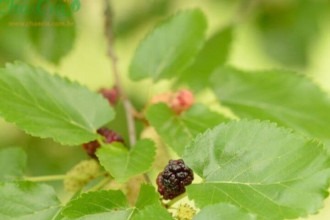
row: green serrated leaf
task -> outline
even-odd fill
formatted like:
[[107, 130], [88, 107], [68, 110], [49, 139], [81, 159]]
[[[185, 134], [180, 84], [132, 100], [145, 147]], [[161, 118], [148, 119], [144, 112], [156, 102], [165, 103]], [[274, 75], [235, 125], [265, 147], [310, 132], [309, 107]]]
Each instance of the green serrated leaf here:
[[203, 41], [206, 28], [206, 20], [202, 12], [196, 9], [197, 10], [188, 10], [177, 14], [161, 24], [152, 31], [140, 44], [134, 56], [130, 66], [130, 77], [134, 80], [138, 80], [150, 77], [156, 81], [162, 78], [167, 78], [175, 76], [183, 71], [192, 60], [199, 49]]
[[132, 220], [145, 220], [149, 219], [166, 220], [173, 220], [173, 219], [169, 212], [163, 207], [159, 204], [153, 204], [155, 205], [150, 205], [146, 207], [145, 208], [134, 215], [133, 216]]
[[52, 2], [54, 1], [43, 1], [38, 3], [38, 7], [42, 9], [36, 12], [32, 8], [29, 16], [29, 20], [46, 24], [39, 26], [31, 26], [29, 29], [29, 33], [32, 44], [38, 53], [39, 53], [46, 59], [56, 64], [58, 64], [61, 59], [65, 55], [72, 49], [75, 37], [75, 30], [73, 14], [70, 8], [70, 3], [63, 1]]
[[16, 148], [9, 148], [1, 149], [0, 152], [0, 181], [11, 180], [21, 177], [26, 166], [26, 162], [27, 158], [25, 152], [20, 148], [14, 147]]
[[155, 128], [157, 132], [165, 142], [167, 144], [176, 151], [177, 155], [182, 155], [185, 146], [199, 133], [222, 122], [227, 120], [221, 115], [215, 112], [211, 111], [203, 105], [199, 104], [193, 105], [188, 111], [181, 115], [177, 115], [168, 107], [164, 104], [160, 103], [152, 106], [147, 110], [146, 116], [150, 124]]
[[215, 92], [221, 103], [231, 108], [234, 113], [243, 118], [254, 118], [274, 121], [281, 125], [292, 128], [298, 131], [311, 136], [319, 138], [326, 142], [330, 142], [330, 113], [330, 99], [320, 88], [307, 78], [301, 75], [285, 71], [245, 72], [229, 67], [220, 67], [212, 76], [212, 84]]
[[193, 219], [194, 220], [231, 220], [229, 219], [238, 220], [257, 220], [256, 216], [247, 213], [243, 211], [239, 208], [230, 204], [222, 203], [221, 203], [213, 205], [207, 206], [200, 211]]
[[155, 219], [157, 216], [157, 219], [166, 220], [170, 220], [174, 219], [171, 216], [161, 204], [159, 194], [155, 192], [157, 191], [155, 189], [152, 185], [145, 185], [145, 184], [141, 186], [140, 192], [135, 206], [137, 210], [134, 214], [132, 220]]
[[209, 39], [208, 39], [203, 47], [197, 56], [194, 62], [184, 71], [182, 75], [177, 78], [178, 82], [188, 84], [190, 88], [195, 90], [199, 90], [203, 89], [209, 85], [209, 78], [212, 72], [219, 66], [225, 63], [228, 57], [231, 43], [233, 35], [233, 27], [227, 27], [222, 29], [216, 33]]
[[61, 205], [60, 202], [56, 196], [55, 191], [50, 187], [46, 185], [28, 182], [9, 182], [7, 183], [0, 183], [0, 198], [1, 202], [0, 209], [0, 219], [5, 220], [25, 220], [48, 219], [52, 219], [56, 215], [59, 210]]
[[308, 140], [286, 129], [279, 128], [274, 124], [267, 122], [251, 121], [243, 120], [220, 125], [197, 137], [193, 143], [186, 148], [184, 160], [194, 171], [204, 179], [203, 183], [190, 185], [187, 189], [189, 198], [195, 201], [199, 207], [203, 207], [220, 202], [231, 203], [241, 208], [245, 211], [257, 214], [259, 219], [284, 219], [302, 217], [315, 212], [321, 207], [324, 199], [327, 195], [330, 177], [330, 158], [321, 144]]
[[0, 114], [9, 122], [15, 123], [19, 127], [29, 134], [43, 138], [52, 138], [56, 141], [68, 145], [77, 145], [97, 138], [96, 130], [114, 118], [114, 112], [105, 99], [98, 95], [91, 92], [78, 84], [48, 73], [42, 69], [33, 67], [23, 63], [18, 62], [14, 64], [8, 64], [5, 69], [0, 69], [0, 95], [1, 99], [0, 106]]
[[140, 189], [140, 192], [136, 203], [135, 206], [138, 209], [142, 209], [147, 206], [150, 205], [156, 204], [160, 204], [160, 198], [158, 192], [157, 194], [155, 188], [151, 185], [149, 185], [143, 184]]
[[[105, 218], [113, 215], [127, 216], [128, 206], [128, 202], [124, 194], [120, 191], [108, 190], [110, 191], [99, 191], [82, 194], [81, 196], [69, 202], [63, 209], [61, 215], [69, 219], [96, 219], [101, 216]], [[125, 219], [124, 217], [120, 219]]]
[[125, 182], [130, 178], [136, 175], [144, 173], [150, 169], [155, 158], [156, 152], [156, 148], [154, 144], [151, 140], [143, 139], [145, 140], [139, 140], [135, 146], [130, 151], [125, 147], [121, 144], [117, 142], [109, 145], [102, 146], [96, 153], [102, 166], [119, 182]]
[[123, 210], [114, 210], [103, 213], [82, 216], [78, 218], [69, 218], [65, 217], [60, 220], [68, 220], [72, 219], [77, 220], [130, 220], [132, 219], [131, 215], [132, 216], [134, 212], [134, 209], [127, 209]]

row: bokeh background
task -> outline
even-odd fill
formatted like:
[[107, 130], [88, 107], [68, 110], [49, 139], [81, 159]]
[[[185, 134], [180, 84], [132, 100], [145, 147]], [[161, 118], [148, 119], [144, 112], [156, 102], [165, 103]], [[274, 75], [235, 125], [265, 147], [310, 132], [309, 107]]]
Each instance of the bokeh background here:
[[[155, 84], [147, 80], [140, 82], [131, 82], [127, 77], [127, 72], [132, 55], [139, 42], [154, 25], [178, 11], [193, 8], [200, 8], [205, 14], [208, 20], [208, 36], [227, 25], [234, 25], [234, 38], [231, 45], [231, 51], [228, 64], [247, 70], [284, 69], [294, 70], [307, 75], [322, 87], [326, 92], [330, 94], [330, 0], [324, 0], [142, 0], [136, 1], [130, 0], [116, 1], [111, 1], [113, 15], [113, 28], [115, 35], [115, 47], [119, 60], [119, 66], [125, 88], [137, 106], [140, 106], [154, 94], [167, 89], [170, 82], [162, 82]], [[106, 54], [106, 41], [103, 28], [104, 18], [104, 1], [82, 0], [78, 1], [72, 0], [42, 1], [32, 0], [25, 1], [15, 0], [15, 6], [8, 6], [10, 1], [0, 0], [0, 65], [4, 66], [6, 62], [21, 60], [46, 69], [51, 73], [55, 73], [77, 81], [95, 91], [102, 87], [110, 87], [114, 84], [111, 75], [111, 64]], [[78, 161], [87, 158], [80, 146], [72, 147], [62, 146], [51, 141], [28, 136], [14, 126], [0, 119], [0, 148], [16, 146], [23, 147], [28, 155], [28, 167], [27, 174], [32, 176], [64, 173]], [[319, 214], [308, 218], [312, 220], [323, 220], [330, 219], [330, 198]], [[118, 120], [112, 124], [125, 135], [126, 129]], [[72, 7], [60, 8], [57, 13], [53, 11], [55, 6], [64, 4]], [[42, 10], [36, 13], [37, 2], [42, 2]], [[51, 21], [53, 25], [38, 24], [34, 22], [47, 22]], [[54, 183], [55, 188], [60, 188], [60, 183]], [[119, 107], [118, 112], [122, 111]]]

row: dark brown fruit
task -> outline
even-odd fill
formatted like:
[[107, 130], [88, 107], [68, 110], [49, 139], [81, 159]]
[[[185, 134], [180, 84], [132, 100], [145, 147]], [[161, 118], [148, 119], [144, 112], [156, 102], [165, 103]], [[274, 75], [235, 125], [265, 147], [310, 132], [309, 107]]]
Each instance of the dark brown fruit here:
[[[105, 143], [120, 142], [124, 143], [124, 141], [122, 137], [120, 135], [113, 131], [107, 128], [101, 128], [97, 130], [97, 134], [98, 133], [104, 137], [104, 141]], [[97, 158], [95, 154], [96, 150], [100, 147], [100, 145], [98, 141], [94, 140], [94, 141], [89, 142], [82, 145], [87, 154], [91, 157], [96, 159]]]
[[178, 159], [180, 160], [170, 160], [168, 164], [165, 168], [163, 172], [159, 173], [159, 174], [156, 181], [158, 188], [158, 192], [162, 195], [164, 199], [172, 199], [185, 192], [185, 186], [191, 184], [194, 178], [193, 171], [188, 167], [187, 167], [182, 159]]

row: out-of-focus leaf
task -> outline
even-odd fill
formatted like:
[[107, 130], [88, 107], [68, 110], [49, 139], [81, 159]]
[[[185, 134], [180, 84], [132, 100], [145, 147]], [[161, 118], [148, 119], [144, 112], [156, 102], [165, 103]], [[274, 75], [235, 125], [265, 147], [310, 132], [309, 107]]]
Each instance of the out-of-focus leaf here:
[[29, 27], [29, 31], [32, 42], [37, 52], [41, 54], [44, 58], [56, 64], [60, 61], [63, 56], [65, 55], [72, 49], [75, 37], [75, 30], [73, 14], [69, 2], [63, 1], [39, 1], [37, 11], [31, 10], [29, 17], [29, 20], [33, 21], [36, 23], [38, 22], [42, 25], [32, 25]]
[[26, 166], [26, 155], [24, 151], [20, 148], [6, 148], [0, 150], [0, 181], [9, 180], [10, 180], [14, 179], [23, 175], [23, 172]]
[[298, 66], [305, 66], [308, 62], [308, 55], [310, 47], [320, 32], [319, 25], [320, 19], [330, 10], [326, 10], [330, 2], [327, 0], [313, 1], [315, 0], [294, 0], [292, 1], [280, 0], [278, 1], [265, 1], [261, 2], [261, 10], [258, 16], [257, 21], [259, 27], [261, 31], [262, 41], [265, 49], [270, 56], [279, 61], [285, 65]]
[[141, 2], [133, 8], [131, 8], [130, 12], [125, 15], [127, 16], [117, 22], [114, 27], [114, 32], [117, 38], [124, 37], [128, 36], [130, 34], [138, 28], [142, 26], [146, 23], [159, 17], [163, 15], [168, 11], [173, 0], [156, 0], [158, 1], [146, 2]]
[[[12, 62], [18, 59], [23, 61], [25, 58], [25, 54], [29, 46], [28, 27], [22, 23], [28, 20], [28, 11], [23, 11], [16, 13], [10, 11], [10, 5], [12, 1], [0, 1], [0, 63]], [[3, 15], [1, 18], [1, 14]]]
[[215, 112], [210, 111], [209, 109], [201, 104], [196, 104], [191, 107], [188, 111], [183, 114], [178, 116], [168, 107], [164, 104], [157, 104], [150, 107], [147, 111], [146, 116], [150, 124], [154, 127], [165, 143], [175, 150], [178, 155], [182, 155], [185, 146], [199, 133], [203, 132], [207, 129], [219, 124], [220, 123], [226, 121], [225, 117]]
[[303, 217], [316, 212], [322, 207], [323, 200], [327, 197], [330, 177], [330, 159], [329, 155], [321, 144], [307, 139], [297, 134], [293, 134], [290, 130], [277, 127], [274, 123], [243, 120], [220, 125], [200, 135], [187, 147], [183, 158], [187, 164], [203, 179], [202, 183], [187, 186], [188, 195], [200, 208], [221, 202], [234, 204], [247, 212], [257, 214], [259, 219], [276, 220]]
[[195, 60], [183, 73], [178, 79], [178, 83], [183, 83], [189, 85], [189, 87], [195, 90], [199, 90], [203, 89], [209, 85], [209, 78], [214, 69], [219, 66], [225, 63], [228, 57], [233, 33], [232, 27], [226, 27], [228, 28], [222, 29], [215, 34], [209, 39], [208, 39], [203, 47], [197, 56]]
[[320, 88], [305, 76], [290, 72], [279, 70], [260, 72], [245, 72], [229, 67], [223, 67], [214, 72], [211, 81], [214, 90], [221, 103], [231, 108], [234, 113], [243, 118], [254, 118], [274, 121], [281, 125], [292, 128], [311, 136], [319, 138], [326, 142], [330, 142], [330, 99]]
[[119, 182], [125, 182], [130, 178], [136, 175], [144, 173], [150, 169], [155, 158], [156, 152], [156, 148], [153, 142], [147, 139], [143, 139], [138, 141], [136, 145], [132, 147], [130, 151], [120, 143], [116, 142], [112, 144], [103, 146], [97, 151], [97, 156], [99, 159], [102, 166]]
[[25, 220], [48, 219], [52, 219], [56, 215], [60, 208], [61, 204], [56, 195], [55, 191], [50, 187], [46, 185], [28, 182], [0, 183], [0, 198], [1, 202], [0, 209], [0, 219], [5, 220]]
[[79, 0], [75, 0], [70, 3], [69, 1], [49, 1], [41, 0], [36, 2], [35, 0], [25, 0], [24, 2], [20, 1], [0, 1], [0, 62], [11, 62], [18, 59], [22, 60], [26, 59], [26, 52], [31, 49], [31, 45], [46, 59], [55, 63], [58, 63], [62, 57], [68, 53], [72, 47], [75, 34], [74, 22], [72, 13], [77, 11], [80, 7]]
[[0, 98], [1, 96], [0, 109], [1, 115], [9, 122], [15, 123], [19, 127], [28, 133], [35, 136], [45, 138], [51, 138], [60, 143], [68, 145], [75, 145], [84, 143], [92, 140], [98, 137], [96, 130], [114, 118], [114, 113], [108, 102], [99, 95], [91, 92], [84, 87], [80, 85], [54, 75], [52, 76], [40, 68], [36, 68], [23, 63], [18, 62], [14, 64], [8, 64], [5, 69], [0, 69]]
[[192, 60], [202, 44], [204, 39], [204, 34], [206, 27], [206, 21], [205, 17], [201, 11], [196, 9], [197, 10], [188, 10], [177, 14], [159, 25], [142, 41], [137, 49], [130, 66], [130, 77], [134, 80], [141, 80], [149, 77], [156, 81], [162, 78], [167, 78], [175, 76], [183, 71]]

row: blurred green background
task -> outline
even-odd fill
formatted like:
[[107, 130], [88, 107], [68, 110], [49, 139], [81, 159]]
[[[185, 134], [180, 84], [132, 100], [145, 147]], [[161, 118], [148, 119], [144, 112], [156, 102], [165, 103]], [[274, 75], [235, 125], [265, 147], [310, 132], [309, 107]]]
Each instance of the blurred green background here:
[[[298, 71], [307, 75], [322, 87], [326, 92], [330, 93], [330, 0], [187, 0], [142, 0], [138, 1], [126, 0], [124, 1], [111, 1], [112, 8], [114, 15], [114, 31], [116, 39], [115, 47], [119, 58], [119, 66], [126, 90], [137, 105], [141, 105], [155, 93], [167, 89], [168, 82], [162, 82], [155, 84], [147, 80], [140, 82], [131, 82], [127, 77], [128, 66], [135, 49], [139, 42], [152, 27], [166, 17], [180, 10], [192, 8], [201, 8], [208, 18], [208, 36], [217, 30], [230, 25], [234, 25], [234, 38], [228, 63], [242, 69], [252, 70], [285, 68]], [[21, 60], [44, 68], [50, 72], [58, 74], [79, 82], [93, 90], [97, 90], [101, 87], [111, 87], [113, 83], [111, 75], [111, 65], [106, 54], [106, 42], [103, 29], [104, 9], [103, 1], [82, 0], [78, 1], [41, 1], [43, 9], [36, 13], [36, 0], [22, 1], [16, 0], [17, 7], [9, 7], [7, 0], [0, 0], [0, 65], [17, 60]], [[68, 147], [59, 145], [49, 140], [43, 140], [26, 135], [14, 126], [0, 119], [0, 148], [15, 146], [23, 147], [28, 155], [28, 166], [27, 175], [41, 175], [60, 174], [65, 172], [78, 161], [87, 157], [79, 146], [75, 147]], [[330, 219], [330, 199], [328, 199], [325, 208], [318, 214], [307, 219], [323, 220]], [[21, 22], [50, 22], [57, 25], [39, 26]], [[125, 134], [125, 125], [116, 121], [111, 124]], [[57, 13], [51, 13], [55, 6], [60, 8]], [[59, 22], [67, 22], [62, 27]], [[119, 107], [119, 116], [123, 110]]]

